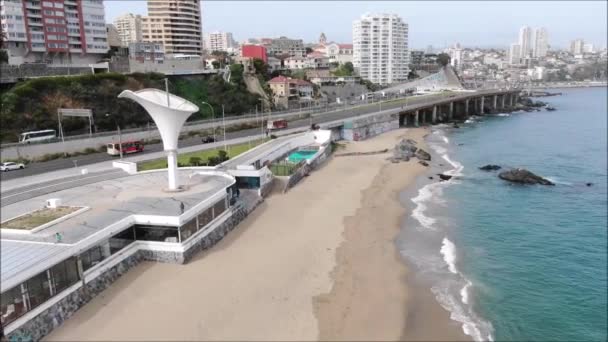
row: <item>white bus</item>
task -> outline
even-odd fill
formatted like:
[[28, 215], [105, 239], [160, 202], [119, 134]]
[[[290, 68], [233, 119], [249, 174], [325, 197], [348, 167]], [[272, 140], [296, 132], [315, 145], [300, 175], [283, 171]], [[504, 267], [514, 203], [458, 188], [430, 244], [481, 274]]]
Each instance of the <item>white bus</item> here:
[[42, 130], [40, 131], [36, 131], [26, 132], [21, 134], [19, 142], [22, 143], [27, 143], [45, 141], [51, 140], [55, 138], [56, 136], [56, 131], [54, 130]]

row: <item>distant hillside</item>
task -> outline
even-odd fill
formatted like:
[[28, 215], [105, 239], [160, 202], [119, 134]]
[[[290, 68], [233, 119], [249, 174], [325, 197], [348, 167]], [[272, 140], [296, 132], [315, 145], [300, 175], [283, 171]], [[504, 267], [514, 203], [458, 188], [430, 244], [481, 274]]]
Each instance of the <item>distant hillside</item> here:
[[[151, 119], [140, 106], [131, 101], [116, 98], [118, 94], [126, 89], [134, 91], [145, 88], [153, 88], [164, 89], [164, 75], [153, 73], [125, 75], [110, 73], [92, 75], [38, 78], [21, 82], [1, 94], [2, 107], [0, 113], [1, 138], [2, 142], [16, 141], [20, 133], [25, 131], [47, 129], [57, 129], [57, 108], [87, 108], [93, 110], [96, 131], [115, 130], [114, 120], [105, 116], [107, 112], [115, 116], [122, 129], [146, 125]], [[169, 78], [169, 91], [187, 99], [198, 105], [202, 111], [192, 115], [189, 120], [198, 120], [212, 116], [209, 106], [201, 104], [201, 100], [207, 102], [214, 108], [216, 116], [221, 115], [221, 105], [224, 104], [226, 115], [240, 115], [253, 109], [259, 101], [259, 95], [249, 93], [242, 79], [237, 77], [235, 83], [227, 83], [219, 76], [206, 77], [200, 76], [192, 76], [182, 77], [174, 76]], [[86, 120], [66, 118], [62, 121], [65, 132], [88, 132]]]

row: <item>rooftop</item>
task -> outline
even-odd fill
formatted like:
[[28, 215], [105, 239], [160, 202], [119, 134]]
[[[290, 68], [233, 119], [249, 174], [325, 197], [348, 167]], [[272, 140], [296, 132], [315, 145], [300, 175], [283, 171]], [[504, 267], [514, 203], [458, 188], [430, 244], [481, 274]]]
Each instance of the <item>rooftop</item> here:
[[[34, 191], [32, 196], [19, 201], [2, 206], [0, 210], [1, 217], [6, 220], [44, 207], [48, 198], [59, 198], [65, 206], [86, 206], [90, 209], [34, 233], [17, 233], [0, 230], [1, 242], [1, 252], [0, 265], [2, 289], [27, 270], [29, 275], [31, 270], [60, 255], [73, 254], [74, 250], [80, 250], [89, 246], [91, 241], [97, 241], [109, 236], [124, 225], [150, 222], [145, 220], [162, 218], [177, 225], [194, 214], [188, 211], [205, 202], [216, 193], [223, 191], [234, 182], [233, 178], [221, 172], [211, 170], [179, 169], [180, 184], [186, 185], [186, 190], [181, 192], [167, 192], [162, 189], [166, 186], [166, 170], [149, 172], [82, 185], [39, 196]], [[56, 232], [63, 236], [59, 244], [55, 237]]]

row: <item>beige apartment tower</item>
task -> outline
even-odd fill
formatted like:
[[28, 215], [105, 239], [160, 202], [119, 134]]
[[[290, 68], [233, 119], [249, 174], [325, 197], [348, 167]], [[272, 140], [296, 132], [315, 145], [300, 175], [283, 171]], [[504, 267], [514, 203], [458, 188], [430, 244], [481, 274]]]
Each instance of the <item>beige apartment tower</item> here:
[[144, 42], [159, 42], [163, 44], [166, 54], [203, 55], [203, 44], [201, 22], [201, 14], [200, 5], [198, 0], [148, 0], [148, 17], [142, 17], [142, 37]]

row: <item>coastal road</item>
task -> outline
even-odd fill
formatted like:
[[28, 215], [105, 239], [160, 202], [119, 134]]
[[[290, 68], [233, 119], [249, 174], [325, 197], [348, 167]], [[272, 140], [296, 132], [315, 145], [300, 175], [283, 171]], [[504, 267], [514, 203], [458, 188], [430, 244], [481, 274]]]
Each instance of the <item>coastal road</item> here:
[[[376, 112], [380, 110], [392, 109], [403, 107], [406, 102], [408, 106], [440, 100], [454, 96], [454, 93], [449, 92], [423, 96], [412, 97], [405, 99], [380, 103], [370, 104], [354, 108], [347, 108], [346, 110], [315, 114], [312, 119], [313, 123], [322, 123], [364, 115]], [[104, 152], [68, 158], [64, 158], [43, 162], [37, 162], [28, 164], [25, 169], [0, 173], [0, 181], [35, 175], [47, 172], [78, 167], [110, 160], [118, 160], [117, 156], [111, 156]], [[226, 140], [258, 135], [262, 136], [262, 128], [256, 128], [226, 133]], [[193, 137], [180, 140], [179, 144], [180, 148], [198, 145], [202, 145], [200, 137]], [[305, 127], [309, 126], [311, 122], [310, 117], [289, 122], [289, 128]], [[162, 143], [145, 145], [145, 154], [162, 151]], [[223, 135], [218, 133], [217, 137], [221, 142]], [[467, 96], [473, 93], [466, 93]]]

